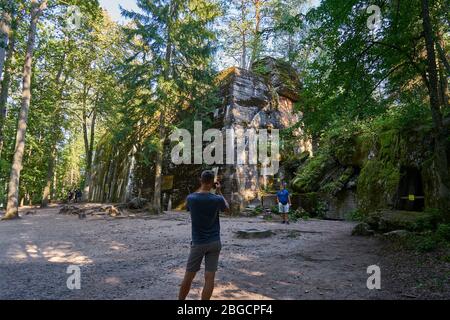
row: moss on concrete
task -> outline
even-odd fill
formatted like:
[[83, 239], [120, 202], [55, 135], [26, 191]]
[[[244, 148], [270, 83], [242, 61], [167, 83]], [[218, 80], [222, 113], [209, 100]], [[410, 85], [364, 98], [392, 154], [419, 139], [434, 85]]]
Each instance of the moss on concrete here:
[[344, 169], [342, 173], [337, 176], [337, 177], [320, 188], [319, 191], [324, 193], [329, 194], [334, 196], [335, 195], [340, 191], [345, 188], [345, 187], [349, 181], [353, 176], [355, 172], [354, 168], [353, 167], [349, 167], [345, 169]]
[[322, 177], [328, 170], [335, 165], [335, 162], [331, 156], [328, 152], [322, 152], [311, 158], [307, 161], [305, 165], [301, 167], [297, 175], [294, 179], [291, 184], [294, 191], [301, 193], [305, 193], [314, 192], [318, 191], [320, 187], [320, 181]]
[[383, 208], [389, 207], [392, 203], [400, 181], [400, 169], [389, 161], [382, 161], [374, 159], [366, 162], [365, 166], [362, 169], [357, 184], [357, 190], [359, 209], [363, 212], [368, 213]]
[[436, 216], [429, 212], [412, 212], [408, 211], [386, 210], [380, 210], [369, 215], [366, 222], [374, 229], [379, 232], [389, 232], [399, 230], [406, 230], [416, 232], [433, 229], [436, 227]]

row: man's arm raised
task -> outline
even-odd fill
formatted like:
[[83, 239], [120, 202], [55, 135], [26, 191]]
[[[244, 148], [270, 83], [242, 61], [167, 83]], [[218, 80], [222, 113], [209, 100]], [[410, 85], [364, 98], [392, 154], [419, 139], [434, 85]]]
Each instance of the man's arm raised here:
[[217, 195], [221, 196], [223, 199], [225, 206], [224, 210], [223, 210], [226, 214], [230, 215], [231, 213], [230, 207], [228, 202], [224, 196], [223, 197], [222, 191], [222, 187], [220, 183], [218, 181], [216, 184], [216, 191]]

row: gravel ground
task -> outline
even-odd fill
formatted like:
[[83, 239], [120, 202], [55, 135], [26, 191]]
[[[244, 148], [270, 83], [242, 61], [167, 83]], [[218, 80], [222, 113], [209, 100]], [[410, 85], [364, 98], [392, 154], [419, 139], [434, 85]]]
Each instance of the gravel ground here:
[[[37, 211], [36, 215], [28, 215], [19, 220], [0, 223], [0, 299], [175, 299], [184, 271], [190, 240], [190, 222], [187, 213], [174, 212], [153, 218], [132, 218], [119, 219], [89, 218], [81, 221], [77, 217], [57, 215], [58, 207]], [[418, 297], [449, 298], [449, 292], [431, 292], [440, 288], [417, 287], [408, 272], [414, 273], [415, 261], [410, 264], [404, 281], [398, 280], [399, 262], [391, 263], [393, 255], [386, 254], [385, 244], [376, 238], [350, 237], [354, 224], [346, 222], [311, 220], [285, 226], [277, 222], [267, 222], [257, 218], [222, 218], [223, 250], [213, 299], [409, 299]], [[254, 229], [271, 229], [275, 234], [272, 238], [255, 240], [241, 240], [234, 237], [235, 230]], [[380, 265], [382, 272], [382, 290], [367, 290], [367, 267], [371, 265]], [[66, 283], [69, 276], [66, 272], [69, 265], [79, 265], [81, 270], [81, 290], [68, 290]], [[201, 294], [203, 270], [195, 282], [189, 299], [198, 299]], [[423, 265], [416, 267], [423, 272], [437, 272], [433, 263], [424, 269]], [[445, 276], [447, 270], [440, 268], [441, 275], [433, 273], [433, 277]], [[402, 261], [410, 261], [408, 256]]]

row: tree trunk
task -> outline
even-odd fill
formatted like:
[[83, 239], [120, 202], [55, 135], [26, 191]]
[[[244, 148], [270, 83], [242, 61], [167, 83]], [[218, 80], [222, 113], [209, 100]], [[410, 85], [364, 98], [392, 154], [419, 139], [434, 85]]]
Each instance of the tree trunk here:
[[56, 86], [59, 90], [56, 101], [54, 101], [55, 107], [55, 111], [54, 126], [52, 129], [52, 134], [53, 136], [49, 139], [54, 139], [52, 144], [50, 156], [48, 161], [48, 165], [46, 181], [46, 185], [43, 191], [41, 206], [41, 208], [45, 208], [48, 206], [51, 193], [51, 188], [53, 180], [57, 154], [58, 132], [60, 130], [59, 127], [62, 115], [61, 114], [60, 101], [63, 96], [63, 91], [65, 84], [67, 80], [67, 75], [61, 86], [61, 78], [64, 70], [65, 60], [66, 54], [64, 53], [60, 67], [56, 76], [55, 82]]
[[85, 84], [83, 91], [83, 113], [82, 120], [83, 120], [82, 124], [83, 134], [84, 146], [86, 158], [86, 162], [85, 182], [83, 190], [83, 200], [85, 201], [89, 201], [89, 195], [90, 173], [90, 166], [91, 160], [89, 157], [89, 149], [90, 151], [89, 142], [87, 125], [87, 98], [89, 91], [89, 87], [88, 89]]
[[37, 28], [39, 17], [47, 5], [47, 0], [43, 0], [40, 6], [36, 0], [32, 0], [32, 6], [31, 19], [23, 74], [22, 103], [19, 115], [16, 139], [16, 143], [9, 184], [7, 208], [4, 220], [19, 218], [18, 210], [20, 174], [22, 169], [22, 163], [25, 146], [25, 139], [27, 127], [28, 117], [31, 99], [31, 86], [32, 64]]
[[288, 35], [288, 46], [287, 59], [290, 64], [294, 63], [293, 62], [293, 35], [290, 31]]
[[252, 57], [250, 65], [250, 69], [257, 59], [258, 60], [260, 56], [262, 44], [261, 46], [261, 26], [260, 28], [261, 22], [261, 0], [253, 0], [253, 3], [255, 7], [255, 26], [252, 53]]
[[242, 36], [242, 49], [241, 64], [241, 68], [243, 69], [247, 69], [247, 45], [245, 31], [243, 31]]
[[[51, 189], [51, 197], [52, 199], [56, 199], [57, 181], [57, 172], [54, 171], [52, 185], [54, 186]], [[57, 168], [58, 161], [58, 157], [56, 154], [55, 163], [55, 168]], [[64, 190], [63, 193], [64, 195]]]
[[[241, 32], [242, 40], [242, 44], [241, 63], [241, 68], [243, 69], [247, 69], [247, 43], [246, 30], [242, 25], [242, 34]], [[243, 24], [246, 20], [245, 0], [241, 0], [241, 20]]]
[[[157, 149], [155, 165], [155, 185], [153, 206], [156, 213], [161, 213], [162, 211], [161, 197], [162, 193], [161, 189], [162, 187], [162, 172], [164, 153], [165, 131], [165, 126], [160, 124], [159, 129], [159, 139]], [[161, 112], [160, 119], [161, 123], [164, 123], [164, 112]]]
[[446, 56], [445, 50], [443, 48], [445, 45], [444, 41], [442, 40], [442, 36], [440, 36], [438, 40], [436, 42], [437, 49], [439, 54], [439, 56], [443, 65], [445, 66], [447, 74], [449, 74], [450, 76], [450, 64]]
[[2, 79], [3, 70], [5, 62], [6, 54], [8, 45], [10, 30], [10, 17], [7, 13], [3, 13], [1, 17], [0, 18], [0, 83]]
[[450, 201], [450, 188], [446, 144], [446, 137], [442, 119], [441, 100], [439, 97], [439, 85], [434, 38], [429, 9], [429, 0], [422, 0], [422, 13], [423, 27], [426, 46], [427, 58], [428, 80], [428, 89], [429, 93], [431, 110], [434, 126], [435, 139], [434, 150], [434, 159], [437, 177], [438, 178], [435, 182], [437, 186], [437, 205], [446, 219], [450, 221], [449, 207]]
[[[2, 152], [4, 143], [3, 132], [4, 125], [6, 120], [6, 116], [7, 108], [6, 108], [9, 91], [10, 84], [11, 80], [11, 70], [12, 62], [14, 54], [16, 42], [16, 33], [15, 22], [13, 22], [14, 26], [11, 30], [9, 42], [7, 50], [6, 57], [3, 70], [4, 70], [4, 74], [1, 82], [0, 99], [0, 159]], [[0, 73], [0, 79], [1, 77], [1, 71]]]
[[48, 165], [47, 176], [46, 181], [46, 185], [43, 192], [42, 200], [41, 204], [41, 208], [46, 208], [48, 205], [51, 192], [51, 187], [53, 180], [55, 164], [56, 152], [57, 152], [56, 148], [56, 144], [54, 144], [53, 147], [49, 160]]
[[87, 116], [84, 112], [83, 119], [83, 130], [85, 146], [86, 158], [86, 165], [85, 184], [83, 192], [83, 196], [85, 201], [90, 201], [90, 190], [92, 170], [93, 155], [95, 134], [95, 130], [96, 120], [97, 114], [95, 108], [93, 111], [90, 129], [90, 138], [88, 137], [87, 120]]
[[[154, 191], [153, 208], [156, 213], [161, 213], [162, 211], [161, 199], [162, 191], [161, 192], [162, 184], [162, 176], [164, 153], [164, 144], [166, 137], [165, 117], [166, 109], [165, 103], [164, 101], [160, 111], [159, 138], [156, 154], [155, 169], [155, 182]], [[172, 58], [173, 54], [172, 27], [176, 20], [178, 15], [178, 1], [172, 0], [170, 6], [170, 15], [168, 16], [167, 27], [167, 40], [165, 60], [165, 65], [164, 76], [166, 81], [169, 81], [172, 75]]]
[[436, 45], [439, 53], [438, 57], [439, 65], [439, 77], [440, 93], [441, 105], [444, 109], [449, 107], [448, 82], [448, 76], [450, 76], [450, 66], [444, 51], [442, 48], [445, 46], [445, 42], [443, 41], [443, 37], [440, 33], [436, 41]]

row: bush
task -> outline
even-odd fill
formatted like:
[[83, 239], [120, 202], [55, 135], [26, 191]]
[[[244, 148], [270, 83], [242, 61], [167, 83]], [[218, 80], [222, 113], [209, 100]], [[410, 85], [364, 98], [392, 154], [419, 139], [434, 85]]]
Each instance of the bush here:
[[444, 241], [449, 241], [450, 243], [450, 224], [440, 224], [437, 229], [436, 234], [438, 238], [443, 240]]
[[439, 241], [435, 235], [436, 234], [427, 234], [415, 238], [415, 247], [417, 251], [422, 252], [429, 252], [433, 251], [438, 248], [439, 242]]
[[443, 219], [442, 214], [439, 210], [435, 209], [426, 209], [424, 213], [423, 217], [419, 219], [416, 223], [416, 231], [433, 230], [433, 231], [437, 229], [439, 224]]
[[320, 187], [319, 182], [321, 181], [321, 177], [332, 168], [335, 166], [335, 162], [330, 153], [326, 151], [322, 151], [322, 152], [307, 160], [306, 164], [301, 168], [301, 170], [293, 180], [291, 184], [293, 189], [297, 192], [301, 193], [305, 193], [316, 192]]
[[294, 222], [296, 222], [299, 220], [305, 220], [305, 221], [310, 219], [310, 214], [306, 211], [303, 209], [301, 208], [290, 212], [289, 217], [290, 220]]
[[346, 216], [346, 220], [350, 221], [359, 222], [363, 222], [365, 219], [365, 215], [358, 210], [354, 210], [356, 211], [349, 212]]
[[435, 232], [429, 231], [414, 235], [408, 239], [407, 245], [411, 248], [416, 250], [420, 252], [430, 252], [435, 250], [440, 247], [444, 247], [449, 246], [450, 242], [450, 224], [440, 224]]
[[263, 207], [261, 206], [257, 206], [256, 209], [255, 207], [251, 213], [251, 216], [258, 216], [262, 214], [263, 212]]
[[319, 201], [317, 205], [314, 210], [314, 216], [320, 219], [324, 219], [328, 210], [328, 204], [324, 201]]

